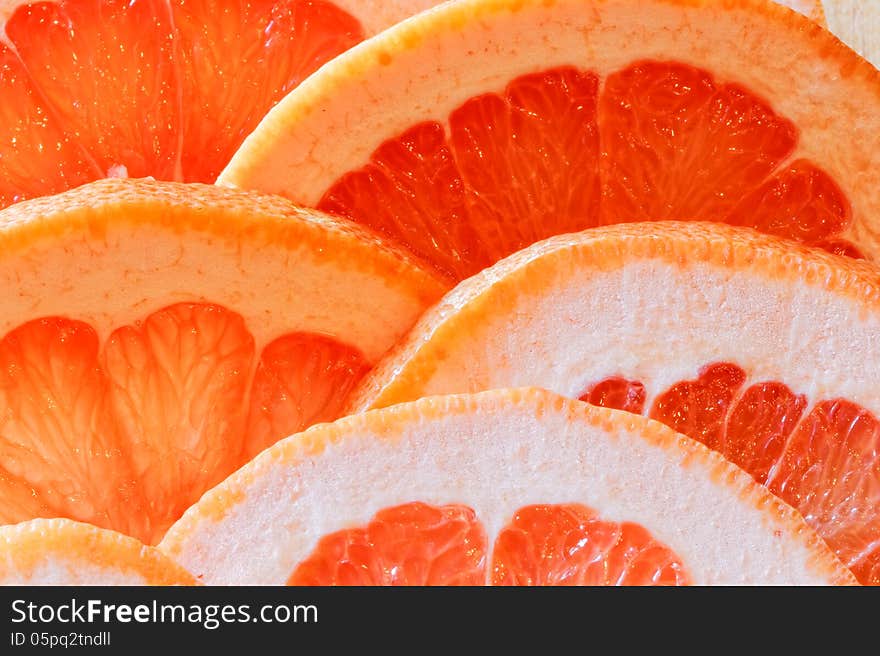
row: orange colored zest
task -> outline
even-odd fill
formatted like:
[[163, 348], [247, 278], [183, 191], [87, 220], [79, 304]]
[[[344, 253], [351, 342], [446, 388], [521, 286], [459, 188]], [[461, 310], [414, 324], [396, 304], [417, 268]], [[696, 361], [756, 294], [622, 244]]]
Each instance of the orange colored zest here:
[[601, 90], [597, 75], [566, 66], [514, 79], [501, 94], [491, 93], [472, 98], [450, 115], [447, 128], [436, 122], [421, 123], [378, 147], [365, 167], [345, 174], [325, 194], [318, 208], [357, 220], [402, 243], [442, 271], [462, 279], [533, 242], [555, 235], [617, 222], [670, 219], [709, 220], [749, 226], [768, 233], [856, 257], [859, 251], [840, 237], [852, 220], [850, 204], [832, 178], [807, 160], [790, 161], [799, 140], [795, 126], [744, 87], [717, 83], [708, 72], [681, 63], [644, 61], [608, 76]]
[[[299, 564], [288, 581], [288, 585], [485, 585], [487, 537], [473, 509], [458, 505], [437, 507], [415, 502], [380, 511], [366, 527], [342, 530], [321, 539], [310, 556]], [[497, 537], [492, 558], [491, 585], [686, 585], [689, 578], [682, 564], [672, 551], [652, 538], [646, 529], [635, 524], [603, 521], [591, 510], [579, 504], [533, 506], [520, 509]]]
[[[819, 401], [809, 409], [806, 397], [795, 393], [780, 382], [761, 382], [747, 385], [747, 373], [735, 364], [717, 363], [704, 368], [696, 379], [676, 383], [655, 398], [650, 416], [722, 453], [727, 459], [741, 467], [776, 495], [797, 509], [864, 584], [880, 584], [880, 422], [874, 415], [850, 401], [841, 399]], [[594, 395], [587, 399], [595, 404], [624, 409], [619, 402], [621, 395]], [[618, 387], [639, 388], [641, 383], [624, 380]]]
[[153, 177], [164, 180], [213, 182], [225, 164], [267, 111], [320, 65], [365, 38], [359, 22], [333, 4], [323, 0], [251, 0], [246, 3], [226, 3], [221, 11], [209, 0], [60, 0], [21, 5], [6, 23], [6, 36], [13, 47], [0, 42], [0, 208], [26, 198], [58, 192], [98, 178], [118, 176]]
[[183, 303], [154, 312], [142, 322], [114, 330], [102, 348], [94, 329], [86, 323], [66, 318], [41, 319], [24, 324], [0, 340], [0, 523], [14, 523], [37, 517], [65, 517], [124, 532], [148, 543], [158, 543], [168, 526], [205, 492], [269, 445], [316, 422], [337, 418], [349, 391], [368, 369], [362, 355], [355, 349], [326, 336], [294, 333], [281, 337], [264, 348], [257, 363], [254, 339], [240, 315], [215, 305]]

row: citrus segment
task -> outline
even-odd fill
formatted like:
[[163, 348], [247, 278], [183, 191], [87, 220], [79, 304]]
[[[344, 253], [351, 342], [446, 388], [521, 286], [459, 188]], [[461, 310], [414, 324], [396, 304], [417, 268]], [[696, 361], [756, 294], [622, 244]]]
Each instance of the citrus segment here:
[[360, 386], [353, 408], [382, 407], [432, 394], [476, 391], [529, 383], [601, 405], [645, 413], [720, 452], [799, 511], [866, 583], [880, 583], [870, 572], [878, 571], [880, 524], [880, 433], [877, 426], [880, 402], [873, 379], [880, 366], [873, 346], [880, 331], [880, 288], [874, 266], [806, 249], [751, 231], [711, 224], [649, 223], [608, 227], [545, 240], [461, 284], [423, 317], [410, 334]]
[[186, 0], [172, 3], [172, 10], [177, 33], [176, 62], [180, 69], [182, 106], [184, 110], [181, 148], [181, 178], [187, 181], [213, 182], [240, 144], [273, 105], [322, 64], [361, 41], [365, 35], [357, 19], [331, 2], [322, 0], [271, 0], [225, 1], [221, 10], [212, 2]]
[[[470, 224], [463, 185], [439, 124], [427, 123], [410, 129], [398, 139], [384, 144], [374, 155], [370, 164], [359, 170], [347, 174], [336, 187], [330, 190], [320, 204], [324, 211], [349, 218], [362, 217], [365, 224], [379, 233], [405, 243], [416, 255], [439, 264], [444, 271], [465, 273], [477, 270], [480, 262], [490, 261]], [[435, 211], [444, 216], [443, 227], [439, 232], [427, 218]]]
[[243, 463], [242, 436], [245, 426], [244, 400], [254, 354], [254, 341], [241, 317], [218, 306], [199, 304], [178, 304], [151, 314], [141, 325], [119, 328], [109, 337], [104, 354], [107, 374], [111, 384], [108, 401], [111, 405], [112, 419], [122, 439], [116, 448], [126, 454], [132, 463], [132, 483], [137, 482], [150, 506], [144, 512], [152, 519], [150, 533], [137, 536], [149, 542], [157, 541], [169, 524], [205, 491]]
[[759, 186], [795, 149], [798, 130], [788, 121], [779, 117], [762, 101], [746, 89], [730, 84], [718, 84], [710, 73], [681, 63], [644, 61], [607, 76], [599, 104], [600, 143], [602, 147], [601, 174], [603, 182], [602, 219], [604, 223], [635, 220], [679, 219], [684, 218], [721, 220], [727, 217], [746, 192]]
[[[779, 383], [758, 383], [739, 393], [746, 375], [741, 368], [729, 364], [708, 366], [697, 381], [678, 383], [658, 397], [651, 412], [651, 416], [719, 451], [800, 512], [836, 550], [838, 554], [863, 582], [878, 584], [875, 571], [880, 571], [880, 553], [876, 545], [880, 535], [880, 522], [872, 509], [880, 499], [880, 460], [875, 453], [880, 440], [880, 423], [873, 414], [846, 400], [819, 401], [805, 417], [806, 396], [794, 394], [786, 385]], [[736, 405], [729, 407], [731, 398], [737, 398]]]
[[831, 252], [858, 257], [858, 251], [852, 245], [853, 253], [839, 252], [846, 241], [834, 239], [844, 231], [851, 222], [852, 211], [848, 201], [840, 189], [828, 175], [808, 162], [801, 160], [793, 163], [743, 198], [727, 217], [726, 222], [732, 225], [753, 227], [763, 232], [805, 243], [817, 245]]
[[279, 338], [265, 347], [258, 363], [251, 390], [246, 441], [246, 457], [251, 458], [283, 436], [291, 435], [317, 423], [334, 420], [343, 414], [344, 405], [351, 391], [371, 368], [359, 350], [326, 336], [304, 333], [296, 333]]
[[468, 220], [487, 259], [472, 262], [468, 275], [537, 240], [552, 234], [577, 230], [592, 220], [599, 205], [600, 192], [596, 166], [599, 146], [595, 117], [598, 80], [595, 75], [570, 68], [565, 68], [519, 78], [509, 84], [503, 96], [489, 94], [470, 100], [449, 116], [449, 141], [455, 161], [461, 173], [469, 214]]
[[[101, 175], [89, 157], [48, 111], [45, 103], [12, 49], [0, 40], [0, 86], [3, 90], [3, 100], [0, 104], [0, 150], [4, 155], [0, 159], [0, 207], [30, 197], [63, 191]], [[8, 151], [15, 151], [15, 156], [7, 156]]]
[[[750, 386], [742, 394], [728, 415], [725, 429], [719, 442], [706, 444], [717, 450], [751, 474], [761, 483], [767, 483], [769, 473], [782, 456], [783, 450], [790, 436], [797, 426], [806, 408], [807, 402], [805, 395], [796, 395], [786, 386], [780, 383], [765, 382]], [[794, 503], [794, 498], [788, 498], [789, 503]]]
[[646, 528], [627, 522], [622, 523], [602, 521], [595, 511], [582, 505], [566, 504], [553, 506], [533, 506], [519, 509], [510, 523], [502, 529], [495, 542], [492, 559], [492, 585], [585, 585], [590, 586], [687, 585], [689, 577], [678, 557], [665, 546], [656, 542]]
[[[288, 581], [289, 585], [483, 585], [486, 581], [486, 534], [471, 508], [459, 506], [434, 507], [423, 503], [411, 503], [379, 511], [366, 528], [348, 529], [322, 538], [310, 556], [298, 566]], [[652, 538], [647, 530], [634, 524], [601, 521], [595, 512], [581, 505], [568, 504], [552, 506], [532, 506], [519, 509], [511, 521], [500, 531], [492, 548], [491, 585], [686, 585], [689, 577], [675, 554]]]
[[641, 414], [645, 404], [646, 394], [644, 385], [637, 381], [631, 381], [618, 377], [613, 377], [592, 385], [588, 392], [580, 396], [580, 400], [599, 406], [631, 412], [637, 414]]
[[471, 509], [460, 506], [435, 507], [422, 503], [411, 503], [379, 511], [366, 528], [344, 530], [321, 539], [312, 554], [298, 566], [288, 581], [288, 585], [483, 585], [485, 578], [486, 541], [485, 532]]
[[207, 490], [271, 443], [320, 421], [338, 418], [350, 391], [370, 367], [356, 350], [321, 334], [296, 333], [278, 338], [264, 348], [251, 383], [255, 357], [255, 340], [241, 316], [217, 305], [186, 303], [163, 308], [135, 325], [115, 329], [101, 350], [95, 330], [86, 323], [57, 318], [35, 320], [15, 329], [0, 342], [0, 408], [4, 412], [0, 432], [0, 458], [9, 477], [0, 476], [5, 503], [0, 520], [10, 524], [38, 516], [63, 516], [126, 532], [150, 543], [159, 540], [168, 526]]
[[[181, 132], [182, 109], [178, 95], [178, 79], [173, 63], [173, 22], [168, 3], [119, 0], [68, 0], [63, 2], [41, 2], [23, 5], [12, 14], [5, 27], [6, 34], [27, 71], [33, 85], [45, 100], [48, 112], [88, 155], [103, 177], [126, 175], [137, 177], [152, 175], [162, 179], [176, 179], [179, 152], [177, 135]], [[25, 143], [35, 138], [26, 132], [20, 136]], [[2, 196], [8, 193], [5, 183]]]
[[67, 319], [56, 318], [31, 321], [6, 335], [0, 342], [0, 457], [6, 474], [0, 482], [5, 503], [0, 511], [0, 522], [14, 523], [37, 516], [69, 516], [106, 527], [114, 526], [127, 533], [143, 534], [149, 524], [143, 517], [143, 501], [126, 454], [120, 451], [115, 425], [107, 413], [108, 380], [99, 366], [98, 339], [90, 325]]
[[351, 583], [714, 583], [845, 582], [855, 580], [797, 514], [720, 455], [654, 421], [628, 413], [595, 407], [534, 388], [424, 399], [323, 424], [273, 445], [200, 499], [168, 532], [159, 547], [205, 582], [215, 584]]
[[372, 156], [369, 166], [348, 174], [327, 191], [318, 208], [362, 222], [410, 247], [416, 254], [459, 278], [467, 277], [504, 256], [552, 234], [573, 231], [596, 224], [600, 193], [597, 161], [599, 146], [595, 119], [598, 78], [568, 67], [512, 81], [503, 95], [490, 93], [471, 100], [451, 114], [448, 140], [440, 123], [425, 123], [384, 144]]
[[678, 218], [724, 221], [819, 246], [843, 232], [852, 220], [848, 202], [828, 175], [807, 161], [794, 162], [788, 170], [767, 179], [794, 152], [798, 131], [749, 92], [734, 85], [717, 85], [709, 73], [678, 63], [643, 62], [609, 76], [597, 103], [599, 81], [595, 74], [563, 67], [511, 81], [504, 95], [487, 94], [469, 101], [450, 115], [448, 143], [443, 141], [443, 126], [437, 122], [420, 125], [377, 149], [366, 168], [347, 174], [327, 191], [318, 208], [362, 222], [406, 245], [423, 259], [436, 262], [443, 271], [463, 278], [528, 245], [549, 236], [611, 223]]
[[67, 517], [130, 534], [149, 544], [159, 541], [167, 527], [207, 490], [279, 438], [341, 415], [351, 389], [445, 286], [369, 234], [315, 213], [302, 212], [283, 201], [204, 186], [119, 180], [98, 182], [55, 197], [21, 203], [0, 213], [0, 277], [7, 292], [0, 301], [2, 324], [10, 329], [0, 342], [0, 522], [13, 523], [39, 517]]
[[[725, 457], [747, 471], [760, 483], [766, 484], [770, 473], [780, 460], [792, 433], [799, 425], [808, 401], [804, 395], [795, 395], [785, 384], [769, 382], [757, 383], [742, 390], [748, 374], [741, 368], [730, 363], [706, 366], [695, 381], [682, 381], [658, 395], [650, 412], [650, 416], [722, 453]], [[598, 405], [604, 405], [600, 398]]]
[[[805, 395], [795, 395], [786, 385], [779, 383], [758, 383], [739, 393], [747, 374], [736, 365], [722, 364], [705, 368], [697, 381], [678, 383], [658, 397], [651, 412], [652, 417], [722, 453], [803, 514], [863, 582], [878, 584], [880, 580], [872, 577], [880, 567], [880, 552], [875, 545], [880, 537], [880, 523], [871, 508], [880, 500], [880, 461], [875, 452], [880, 441], [880, 424], [873, 414], [846, 400], [819, 401], [805, 417], [807, 402]], [[731, 409], [731, 398], [738, 398]]]
[[651, 415], [679, 432], [713, 446], [724, 441], [721, 436], [727, 414], [734, 397], [744, 383], [746, 376], [745, 372], [737, 366], [725, 363], [712, 365], [704, 369], [697, 380], [678, 382], [656, 399]]
[[842, 254], [876, 256], [878, 248], [873, 216], [880, 207], [877, 185], [864, 186], [877, 151], [854, 125], [875, 125], [880, 92], [877, 71], [808, 20], [767, 1], [709, 2], [619, 0], [500, 3], [489, 0], [466, 0], [442, 6], [404, 22], [329, 63], [269, 113], [220, 175], [221, 184], [271, 191], [372, 226], [460, 280], [528, 244], [550, 236], [608, 224], [641, 220], [708, 220], [748, 226]]
[[112, 585], [143, 586], [196, 585], [193, 577], [155, 548], [148, 547], [134, 539], [118, 533], [63, 519], [38, 519], [10, 526], [0, 526], [0, 585], [86, 585], [101, 586]]
[[803, 395], [795, 395], [786, 385], [776, 382], [757, 383], [740, 392], [747, 373], [735, 365], [724, 363], [705, 367], [697, 380], [677, 383], [658, 396], [650, 413], [652, 417], [722, 453], [727, 459], [741, 467], [783, 500], [797, 508], [828, 542], [863, 583], [880, 584], [876, 574], [880, 569], [880, 523], [873, 508], [880, 502], [880, 459], [876, 452], [880, 439], [880, 423], [872, 413], [847, 400], [819, 401], [805, 417], [807, 398]]
[[820, 533], [863, 583], [880, 585], [880, 522], [876, 517], [880, 496], [880, 423], [874, 414], [846, 400], [838, 399], [819, 402], [795, 431], [769, 475], [767, 485], [772, 492], [794, 504], [812, 525], [820, 528]]
[[0, 207], [31, 197], [58, 192], [101, 177], [153, 177], [164, 180], [212, 182], [240, 144], [275, 103], [321, 65], [377, 31], [420, 10], [427, 4], [419, 0], [386, 3], [382, 6], [344, 2], [344, 8], [328, 0], [226, 0], [221, 3], [203, 0], [58, 0], [44, 3], [13, 0], [0, 17], [0, 163]]

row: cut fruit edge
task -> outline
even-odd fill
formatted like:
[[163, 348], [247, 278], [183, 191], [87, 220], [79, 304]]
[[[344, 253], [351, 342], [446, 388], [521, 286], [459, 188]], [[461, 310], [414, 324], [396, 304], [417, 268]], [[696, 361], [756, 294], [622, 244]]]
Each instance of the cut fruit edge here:
[[250, 326], [258, 342], [265, 343], [282, 333], [297, 330], [337, 336], [358, 347], [372, 362], [393, 344], [403, 329], [448, 289], [451, 283], [420, 267], [408, 254], [355, 224], [312, 210], [302, 209], [279, 197], [228, 190], [208, 185], [122, 179], [98, 181], [61, 194], [25, 201], [0, 211], [0, 281], [9, 292], [0, 301], [0, 334], [30, 319], [56, 315], [69, 316], [92, 323], [103, 338], [114, 327], [133, 322], [171, 302], [185, 301], [218, 303], [242, 314], [246, 320], [260, 318]]
[[242, 141], [276, 102], [327, 60], [383, 29], [435, 3], [424, 0], [342, 0], [282, 0], [224, 3], [221, 11], [209, 0], [141, 0], [132, 3], [113, 0], [1, 0], [0, 13], [0, 206], [72, 188], [89, 181], [109, 177], [154, 177], [165, 180], [212, 183]]
[[[880, 468], [880, 398], [875, 381], [880, 365], [875, 345], [880, 331], [880, 277], [875, 266], [802, 247], [749, 230], [708, 223], [656, 222], [613, 226], [552, 238], [514, 255], [461, 284], [425, 315], [354, 393], [352, 411], [392, 405], [425, 396], [537, 384], [568, 397], [603, 402], [603, 389], [613, 391], [624, 408], [629, 403], [722, 451], [802, 513], [864, 582], [878, 582], [880, 516], [873, 510]], [[768, 414], [760, 409], [767, 404], [783, 404]]]
[[[598, 74], [602, 79], [640, 60], [675, 61], [709, 71], [720, 84], [743, 85], [799, 129], [799, 147], [775, 169], [780, 172], [796, 161], [809, 160], [829, 174], [853, 206], [853, 222], [842, 236], [872, 258], [880, 255], [880, 228], [872, 218], [880, 212], [879, 147], [864, 134], [880, 134], [880, 113], [869, 111], [880, 103], [880, 73], [831, 34], [800, 15], [767, 0], [741, 0], [715, 3], [680, 0], [610, 0], [597, 4], [583, 0], [504, 2], [498, 0], [463, 0], [442, 5], [395, 26], [328, 63], [270, 111], [217, 180], [219, 184], [278, 193], [306, 205], [317, 206], [326, 192], [348, 172], [362, 168], [381, 145], [423, 121], [437, 121], [448, 130], [448, 116], [470, 99], [485, 93], [501, 93], [510, 80], [542, 70], [571, 66]], [[639, 43], [639, 52], [617, 47], [622, 43]], [[472, 66], [473, 53], [491, 53], [480, 57], [480, 66]], [[339, 139], [325, 140], [327, 132], [340, 135]], [[425, 61], [437, 62], [428, 71]]]
[[[773, 281], [784, 285], [791, 284], [839, 298], [857, 308], [853, 317], [880, 316], [880, 270], [870, 263], [843, 258], [746, 229], [705, 222], [661, 222], [614, 225], [550, 238], [499, 261], [486, 270], [462, 282], [422, 316], [406, 337], [399, 341], [353, 394], [349, 412], [358, 412], [413, 400], [423, 395], [481, 390], [482, 381], [473, 379], [469, 390], [446, 389], [431, 384], [433, 373], [447, 366], [449, 358], [491, 330], [492, 317], [501, 317], [520, 304], [544, 297], [557, 281], [580, 276], [596, 277], [638, 262], [656, 262], [665, 269], [701, 267]], [[870, 410], [880, 415], [880, 396], [871, 392], [873, 385], [852, 373], [859, 381], [845, 386]], [[862, 350], [846, 358], [856, 363]], [[770, 352], [780, 358], [782, 350]]]
[[[834, 584], [852, 584], [855, 580], [801, 516], [716, 453], [656, 422], [634, 415], [570, 400], [537, 388], [488, 391], [480, 394], [432, 397], [323, 424], [279, 442], [202, 497], [169, 531], [158, 547], [210, 584], [277, 584], [285, 582], [321, 536], [367, 521], [378, 509], [418, 499], [430, 503], [463, 503], [475, 508], [491, 536], [522, 501], [534, 503], [571, 502], [575, 487], [587, 480], [598, 487], [597, 498], [629, 489], [621, 480], [638, 476], [639, 462], [662, 459], [663, 485], [642, 481], [634, 486], [659, 507], [636, 510], [622, 502], [614, 504], [615, 512], [632, 512], [652, 531], [655, 523], [683, 513], [688, 517], [659, 537], [679, 554], [703, 554], [706, 563], [683, 562], [695, 572], [695, 584], [706, 571], [718, 582], [739, 580], [710, 565], [715, 557], [729, 567], [733, 556], [716, 542], [704, 555], [699, 546], [687, 546], [683, 533], [719, 530], [716, 506], [670, 502], [679, 473], [722, 495], [733, 493], [735, 506], [750, 516], [749, 534], [724, 535], [725, 545], [744, 544], [756, 549], [736, 564], [770, 576], [781, 566], [790, 576], [804, 564], [812, 577]], [[557, 439], [559, 447], [568, 438], [598, 456], [595, 462], [548, 457]], [[755, 564], [751, 558], [768, 544], [779, 546], [782, 535], [789, 538], [773, 563]], [[559, 481], [546, 472], [562, 467], [575, 486], [559, 490]], [[480, 479], [471, 459], [483, 460], [491, 479]], [[605, 448], [615, 455], [603, 461], [598, 455]], [[539, 498], [552, 488], [557, 498]], [[258, 542], [250, 539], [256, 532], [264, 537]], [[480, 503], [493, 510], [481, 513]], [[621, 468], [608, 470], [611, 461]], [[769, 542], [757, 536], [766, 532]]]
[[37, 517], [68, 517], [125, 532], [151, 543], [199, 496], [272, 442], [315, 423], [337, 418], [352, 386], [448, 286], [411, 263], [405, 255], [360, 228], [312, 211], [300, 210], [287, 201], [203, 185], [117, 180], [97, 182], [57, 196], [27, 201], [0, 212], [0, 283], [6, 292], [0, 302], [0, 522], [13, 523]]
[[64, 519], [36, 519], [26, 522], [0, 527], [0, 585], [112, 585], [189, 586], [197, 584], [196, 580], [185, 570], [156, 548], [147, 546], [133, 538], [86, 524]]

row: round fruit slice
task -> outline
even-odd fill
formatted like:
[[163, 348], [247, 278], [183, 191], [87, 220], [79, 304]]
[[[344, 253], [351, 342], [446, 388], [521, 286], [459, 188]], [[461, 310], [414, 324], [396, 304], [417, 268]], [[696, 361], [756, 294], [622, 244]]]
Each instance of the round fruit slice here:
[[312, 211], [301, 211], [284, 200], [192, 184], [107, 179], [59, 195], [21, 203], [0, 212], [0, 430], [0, 523], [13, 523], [37, 517], [66, 517], [125, 532], [151, 544], [195, 500], [266, 446], [313, 423], [338, 418], [351, 387], [445, 289], [447, 284], [410, 264], [405, 256], [358, 228]]
[[196, 585], [192, 576], [157, 549], [146, 546], [134, 539], [118, 533], [63, 519], [38, 519], [10, 526], [0, 527], [0, 585]]
[[793, 11], [765, 0], [575, 0], [504, 2], [493, 0], [464, 0], [447, 4], [398, 25], [330, 63], [282, 101], [245, 142], [218, 180], [223, 184], [280, 193], [296, 201], [355, 219], [393, 238], [444, 271], [461, 279], [542, 238], [605, 224], [640, 220], [701, 219], [740, 225], [848, 255], [880, 256], [880, 92], [880, 73], [827, 32]]
[[522, 385], [539, 385], [565, 395], [654, 417], [719, 451], [799, 510], [864, 582], [880, 583], [880, 391], [876, 383], [880, 366], [880, 288], [877, 267], [794, 245], [753, 231], [713, 224], [659, 222], [613, 226], [549, 239], [515, 255], [461, 284], [425, 316], [356, 394], [355, 408], [380, 407], [433, 394], [467, 392]]
[[655, 422], [630, 414], [571, 401], [536, 388], [432, 398], [343, 419], [281, 441], [204, 496], [170, 530], [159, 547], [205, 582], [225, 584], [392, 584], [429, 585], [803, 583], [846, 583], [853, 579], [799, 515], [719, 455]]
[[3, 1], [0, 5], [0, 207], [27, 198], [56, 192], [105, 176], [151, 176], [167, 180], [213, 182], [232, 154], [270, 107], [325, 62], [379, 30], [433, 3], [425, 0], [343, 0], [57, 0], [53, 2]]

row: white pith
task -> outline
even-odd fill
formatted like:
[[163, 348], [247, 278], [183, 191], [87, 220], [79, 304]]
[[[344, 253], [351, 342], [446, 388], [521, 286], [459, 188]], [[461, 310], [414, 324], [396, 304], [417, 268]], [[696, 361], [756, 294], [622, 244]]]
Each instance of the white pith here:
[[[798, 517], [793, 523], [780, 519], [777, 502], [760, 489], [760, 503], [753, 494], [757, 489], [741, 471], [719, 474], [720, 458], [687, 456], [692, 442], [659, 444], [641, 435], [653, 422], [632, 416], [622, 421], [586, 420], [529, 392], [515, 402], [494, 401], [505, 393], [485, 395], [465, 408], [460, 403], [435, 414], [402, 420], [391, 417], [379, 427], [361, 421], [318, 454], [285, 459], [278, 444], [202, 499], [169, 532], [160, 547], [207, 584], [284, 584], [299, 562], [309, 555], [322, 535], [364, 524], [380, 509], [416, 500], [434, 504], [461, 503], [473, 508], [486, 529], [490, 543], [519, 507], [532, 504], [580, 502], [597, 510], [603, 519], [640, 523], [681, 558], [695, 583], [823, 583], [829, 575], [816, 568], [815, 538]], [[199, 507], [226, 497], [231, 504], [221, 516]]]
[[390, 29], [334, 60], [281, 101], [262, 121], [220, 176], [219, 183], [282, 194], [300, 203], [314, 205], [345, 172], [362, 167], [379, 145], [423, 120], [446, 124], [449, 114], [474, 95], [501, 91], [517, 76], [568, 64], [605, 76], [642, 59], [680, 61], [711, 71], [719, 83], [734, 82], [752, 91], [800, 128], [800, 143], [793, 158], [809, 158], [833, 177], [854, 206], [854, 225], [847, 235], [874, 256], [880, 248], [880, 227], [872, 221], [880, 209], [880, 183], [876, 173], [880, 159], [880, 116], [877, 84], [866, 84], [861, 76], [841, 69], [839, 62], [824, 51], [831, 39], [816, 39], [809, 21], [797, 33], [787, 27], [790, 16], [777, 11], [773, 18], [745, 7], [731, 9], [723, 2], [684, 6], [664, 0], [558, 0], [550, 4], [534, 0], [505, 3], [495, 0], [457, 0]]
[[[377, 368], [374, 379], [366, 385], [358, 406], [364, 408], [431, 395], [537, 385], [570, 397], [580, 397], [593, 384], [617, 375], [646, 384], [649, 409], [655, 396], [679, 381], [694, 379], [706, 365], [729, 361], [745, 369], [749, 383], [782, 382], [812, 402], [845, 398], [880, 416], [880, 390], [875, 383], [880, 372], [880, 313], [870, 310], [854, 296], [827, 291], [819, 283], [703, 261], [673, 262], [661, 257], [633, 258], [624, 265], [608, 267], [591, 260], [590, 232], [548, 240], [543, 257], [522, 258], [523, 265], [504, 264], [486, 274], [485, 280], [501, 277], [501, 281], [477, 292], [478, 280], [462, 283], [425, 320], [408, 336], [400, 357], [392, 355]], [[573, 244], [574, 257], [558, 256]], [[700, 250], [701, 240], [694, 240], [694, 252]], [[536, 281], [518, 286], [517, 281]]]
[[77, 234], [35, 241], [26, 251], [0, 257], [0, 337], [28, 320], [55, 315], [85, 321], [94, 327], [103, 341], [113, 329], [145, 319], [151, 312], [178, 302], [205, 302], [219, 304], [242, 315], [258, 347], [286, 333], [301, 331], [325, 334], [359, 348], [370, 363], [390, 347], [421, 313], [425, 302], [378, 272], [369, 269], [366, 247], [360, 262], [345, 262], [321, 252], [308, 243], [293, 246], [262, 240], [239, 239], [235, 234], [222, 238], [212, 233], [124, 223], [109, 226], [103, 235]]

